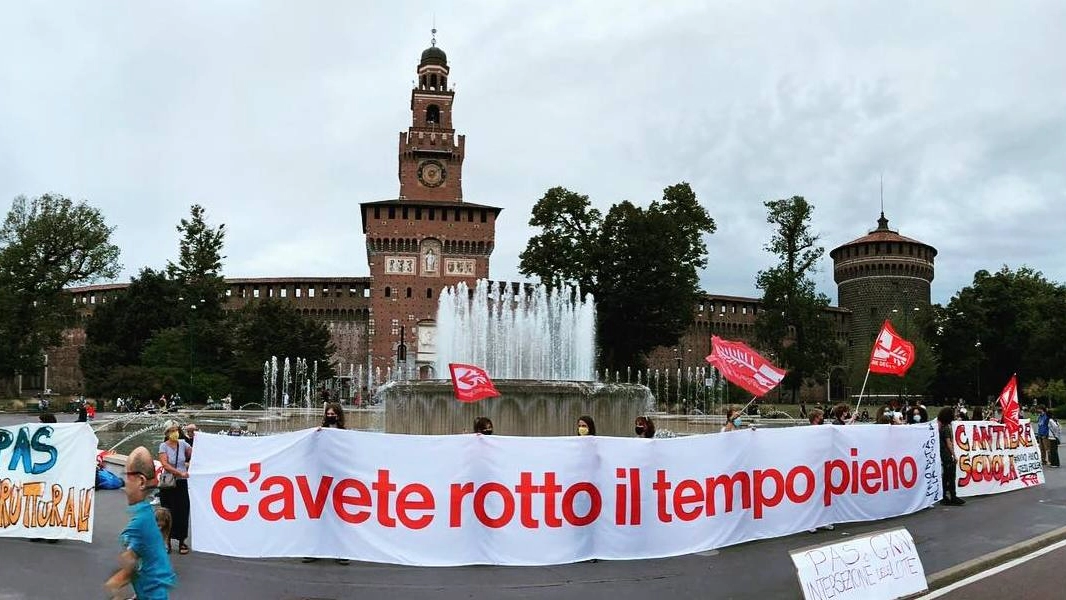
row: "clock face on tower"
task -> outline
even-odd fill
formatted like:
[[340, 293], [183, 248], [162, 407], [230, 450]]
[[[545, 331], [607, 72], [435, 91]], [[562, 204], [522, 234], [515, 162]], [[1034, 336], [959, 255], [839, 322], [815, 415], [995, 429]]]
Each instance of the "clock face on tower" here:
[[444, 181], [446, 176], [446, 172], [443, 164], [436, 160], [426, 160], [419, 163], [417, 174], [418, 180], [424, 185], [428, 187], [439, 187]]

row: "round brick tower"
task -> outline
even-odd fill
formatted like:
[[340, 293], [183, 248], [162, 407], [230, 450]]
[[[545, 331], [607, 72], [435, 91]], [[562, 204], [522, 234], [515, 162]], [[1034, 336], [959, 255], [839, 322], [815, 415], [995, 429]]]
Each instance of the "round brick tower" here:
[[850, 365], [863, 364], [868, 360], [872, 342], [885, 319], [891, 319], [895, 328], [902, 334], [904, 329], [909, 329], [919, 311], [926, 310], [931, 300], [931, 283], [934, 277], [934, 259], [938, 251], [928, 244], [903, 236], [888, 227], [888, 220], [882, 212], [878, 221], [878, 227], [864, 236], [844, 244], [832, 250], [830, 255], [834, 263], [834, 279], [838, 286], [838, 305], [852, 312], [847, 357]]

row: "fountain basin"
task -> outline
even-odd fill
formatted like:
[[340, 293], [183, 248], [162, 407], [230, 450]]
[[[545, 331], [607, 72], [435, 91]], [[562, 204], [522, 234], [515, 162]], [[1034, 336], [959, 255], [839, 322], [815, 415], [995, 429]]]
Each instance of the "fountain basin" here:
[[595, 420], [598, 435], [632, 436], [634, 419], [647, 411], [652, 404], [652, 396], [648, 387], [637, 384], [570, 381], [504, 380], [493, 381], [501, 396], [472, 403], [462, 403], [455, 399], [450, 380], [399, 381], [383, 386], [378, 393], [385, 407], [385, 431], [391, 433], [420, 434], [426, 435], [471, 433], [476, 417], [485, 416], [493, 421], [495, 434], [521, 436], [559, 436], [576, 435], [576, 420], [584, 414]]

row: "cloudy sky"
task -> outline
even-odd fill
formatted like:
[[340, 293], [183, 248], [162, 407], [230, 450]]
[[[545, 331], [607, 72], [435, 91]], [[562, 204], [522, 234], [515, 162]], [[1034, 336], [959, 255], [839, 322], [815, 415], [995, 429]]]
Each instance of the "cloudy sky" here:
[[[228, 226], [225, 275], [235, 277], [367, 275], [358, 203], [397, 197], [397, 134], [408, 127], [410, 87], [435, 17], [457, 90], [454, 124], [467, 138], [464, 199], [503, 207], [492, 264], [492, 278], [516, 280], [531, 207], [549, 187], [561, 185], [588, 195], [601, 208], [625, 199], [647, 206], [670, 184], [688, 180], [717, 222], [719, 232], [708, 237], [709, 267], [700, 277], [705, 291], [755, 296], [754, 276], [773, 261], [762, 247], [770, 233], [762, 201], [802, 194], [816, 206], [813, 227], [828, 250], [874, 228], [879, 208], [879, 180], [883, 172], [885, 209], [894, 229], [939, 248], [933, 300], [945, 301], [982, 269], [1030, 264], [1058, 282], [1066, 278], [1066, 5], [1060, 2], [541, 2], [484, 2], [206, 2], [6, 3], [0, 11], [0, 207], [19, 194], [59, 193], [97, 205], [115, 228], [126, 278], [144, 266], [160, 267], [177, 255], [176, 225], [193, 202], [206, 205], [210, 221]], [[816, 277], [821, 290], [837, 301], [828, 255]]]

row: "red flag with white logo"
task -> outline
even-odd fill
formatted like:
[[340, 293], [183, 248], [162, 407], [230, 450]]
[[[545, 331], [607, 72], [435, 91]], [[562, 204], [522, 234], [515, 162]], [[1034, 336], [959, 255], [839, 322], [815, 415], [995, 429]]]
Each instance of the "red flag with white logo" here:
[[449, 366], [453, 388], [456, 399], [462, 402], [475, 402], [487, 398], [500, 396], [485, 370], [473, 365], [451, 363]]
[[869, 372], [903, 376], [914, 363], [916, 356], [914, 345], [900, 336], [891, 325], [890, 321], [886, 320], [879, 334], [875, 340], [871, 354], [869, 366]]
[[999, 397], [999, 403], [1002, 409], [1002, 422], [1006, 427], [1009, 433], [1017, 433], [1020, 429], [1019, 417], [1020, 409], [1018, 398], [1016, 374], [1014, 374], [1006, 385]]
[[712, 335], [712, 353], [706, 357], [707, 362], [719, 370], [728, 381], [742, 388], [756, 396], [761, 396], [769, 392], [780, 383], [786, 374], [785, 370], [776, 367], [758, 353], [742, 342], [724, 340]]

